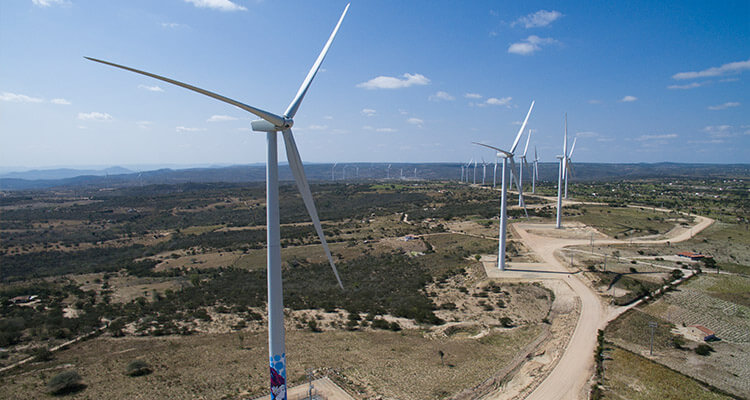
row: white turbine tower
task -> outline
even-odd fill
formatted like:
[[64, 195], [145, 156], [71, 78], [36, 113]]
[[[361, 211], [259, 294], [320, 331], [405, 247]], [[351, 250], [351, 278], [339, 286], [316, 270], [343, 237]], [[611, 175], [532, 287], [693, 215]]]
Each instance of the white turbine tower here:
[[476, 177], [477, 161], [474, 161], [473, 176], [473, 184], [476, 184]]
[[562, 190], [564, 171], [566, 170], [567, 166], [566, 162], [567, 158], [567, 114], [565, 114], [564, 143], [563, 141], [563, 154], [556, 157], [560, 160], [559, 164], [558, 175], [558, 188], [557, 205], [556, 226], [557, 230], [561, 228], [562, 199]]
[[482, 186], [486, 185], [485, 184], [486, 174], [486, 167], [487, 165], [483, 158], [482, 159], [482, 167], [483, 165], [482, 172]]
[[532, 194], [536, 193], [535, 192], [535, 183], [538, 178], [538, 155], [536, 146], [535, 145], [534, 152], [534, 157], [532, 173]]
[[468, 179], [469, 171], [470, 167], [473, 162], [473, 157], [465, 166], [466, 173], [465, 174], [465, 182], [468, 183]]
[[461, 176], [460, 181], [463, 182], [464, 180], [464, 166], [463, 164], [459, 165], [461, 166]]
[[519, 175], [518, 179], [519, 183], [518, 188], [519, 186], [519, 197], [518, 206], [521, 207], [525, 204], [523, 194], [523, 174], [524, 166], [528, 166], [526, 156], [530, 140], [531, 134], [531, 128], [528, 131], [527, 139], [524, 150], [523, 154], [519, 158], [522, 160], [519, 164]]
[[496, 186], [496, 176], [498, 163], [497, 161], [497, 157], [495, 157], [495, 159], [493, 171], [493, 184], [492, 188], [494, 189]]
[[332, 166], [331, 173], [332, 181], [335, 181], [335, 168], [337, 164], [335, 161]]
[[284, 140], [288, 162], [296, 183], [339, 285], [343, 289], [342, 284], [326, 241], [305, 174], [303, 165], [291, 129], [294, 123], [293, 119], [311, 83], [319, 69], [349, 8], [347, 5], [329, 38], [287, 109], [281, 116], [256, 108], [203, 89], [165, 77], [105, 61], [86, 57], [87, 59], [147, 76], [194, 91], [240, 108], [263, 119], [251, 122], [253, 131], [265, 132], [267, 139], [267, 250], [268, 286], [269, 357], [271, 381], [271, 399], [286, 399], [286, 373], [285, 336], [283, 321], [283, 298], [281, 272], [279, 205], [277, 143], [278, 133], [282, 133]]
[[390, 173], [391, 165], [390, 163], [387, 167], [387, 179], [390, 179]]
[[505, 269], [505, 249], [507, 229], [507, 178], [506, 168], [508, 160], [510, 160], [510, 165], [511, 175], [515, 174], [515, 163], [513, 157], [516, 148], [527, 123], [534, 105], [534, 101], [532, 101], [530, 108], [520, 129], [511, 147], [510, 151], [506, 151], [495, 147], [484, 144], [473, 142], [476, 144], [493, 149], [497, 151], [497, 157], [502, 158], [501, 187], [501, 205], [499, 235], [498, 260], [498, 267], [501, 271]]

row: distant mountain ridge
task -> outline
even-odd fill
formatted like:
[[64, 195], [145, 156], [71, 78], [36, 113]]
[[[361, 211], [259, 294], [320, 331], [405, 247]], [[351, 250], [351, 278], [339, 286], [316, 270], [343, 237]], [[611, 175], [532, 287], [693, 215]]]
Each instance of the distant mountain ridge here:
[[[64, 169], [29, 171], [21, 173], [11, 173], [0, 175], [0, 190], [43, 189], [57, 187], [115, 187], [162, 184], [203, 183], [221, 182], [232, 183], [265, 181], [265, 167], [260, 165], [246, 165], [212, 168], [162, 169], [150, 171], [136, 172], [120, 167], [115, 167], [99, 170], [86, 170]], [[665, 162], [652, 164], [641, 163], [627, 164], [575, 163], [572, 181], [610, 181], [634, 179], [665, 178], [735, 178], [750, 179], [750, 164], [686, 164]], [[332, 181], [334, 177], [336, 182], [358, 180], [389, 179], [394, 181], [419, 179], [424, 180], [459, 180], [461, 173], [461, 163], [344, 163], [335, 165], [307, 163], [305, 168], [309, 181]], [[558, 163], [539, 163], [539, 176], [542, 181], [557, 181]], [[293, 181], [288, 165], [280, 165], [279, 178], [283, 181]], [[487, 164], [486, 181], [492, 183], [494, 164]], [[481, 182], [482, 166], [478, 165], [476, 173], [477, 183]], [[473, 181], [473, 165], [469, 170], [469, 181]]]

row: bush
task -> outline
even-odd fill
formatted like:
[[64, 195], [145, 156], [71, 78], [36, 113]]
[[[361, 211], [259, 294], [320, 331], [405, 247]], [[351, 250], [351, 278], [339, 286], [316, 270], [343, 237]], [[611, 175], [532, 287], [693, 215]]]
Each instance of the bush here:
[[696, 353], [702, 356], [706, 356], [710, 355], [710, 353], [715, 351], [712, 347], [706, 344], [699, 344], [695, 349]]
[[153, 371], [149, 364], [142, 360], [135, 360], [128, 364], [126, 371], [126, 375], [133, 377], [147, 375], [153, 372]]
[[42, 347], [35, 349], [33, 352], [34, 360], [40, 362], [44, 362], [52, 360], [54, 357], [52, 352], [46, 347]]
[[680, 335], [679, 335], [672, 337], [672, 342], [673, 346], [677, 349], [683, 349], [686, 343], [686, 341], [684, 337]]
[[314, 319], [310, 319], [307, 323], [309, 329], [313, 332], [321, 332], [321, 330], [318, 326], [317, 321]]
[[84, 389], [86, 386], [83, 384], [81, 376], [75, 371], [69, 370], [60, 373], [51, 378], [47, 384], [47, 388], [52, 395], [62, 395], [70, 393], [74, 393]]
[[397, 322], [393, 321], [395, 322], [391, 322], [389, 326], [389, 329], [393, 331], [399, 331], [402, 329], [400, 325]]
[[500, 320], [501, 323], [503, 327], [510, 328], [514, 326], [512, 319], [508, 317], [502, 317]]

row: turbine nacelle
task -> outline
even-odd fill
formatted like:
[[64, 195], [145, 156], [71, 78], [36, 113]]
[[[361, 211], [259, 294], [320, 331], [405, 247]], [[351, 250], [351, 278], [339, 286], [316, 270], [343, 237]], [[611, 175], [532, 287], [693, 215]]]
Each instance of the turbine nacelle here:
[[253, 131], [260, 132], [277, 132], [289, 129], [293, 126], [294, 122], [292, 118], [283, 118], [283, 125], [281, 126], [276, 125], [268, 121], [263, 119], [251, 121], [251, 127]]

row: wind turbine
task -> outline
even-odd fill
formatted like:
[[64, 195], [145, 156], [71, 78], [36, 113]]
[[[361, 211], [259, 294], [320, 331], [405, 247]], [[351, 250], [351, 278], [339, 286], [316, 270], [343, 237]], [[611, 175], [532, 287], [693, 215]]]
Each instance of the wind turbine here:
[[535, 145], [534, 152], [534, 157], [532, 173], [532, 194], [536, 193], [535, 192], [535, 183], [538, 178], [538, 155], [536, 146]]
[[524, 150], [523, 154], [519, 158], [522, 160], [519, 164], [519, 175], [518, 179], [519, 183], [518, 188], [519, 186], [519, 199], [518, 206], [520, 207], [525, 204], [523, 196], [523, 175], [524, 165], [528, 166], [526, 159], [526, 156], [530, 140], [531, 134], [531, 128], [528, 131], [527, 139]]
[[477, 162], [475, 159], [474, 163], [473, 174], [473, 184], [476, 184], [476, 176]]
[[498, 163], [497, 161], [497, 157], [495, 157], [495, 161], [493, 171], [493, 184], [492, 188], [494, 189], [496, 186], [496, 176]]
[[563, 173], [564, 173], [564, 183], [565, 189], [564, 198], [567, 199], [568, 197], [568, 176], [572, 171], [572, 156], [575, 146], [578, 137], [575, 137], [571, 149], [566, 158], [566, 168]]
[[564, 135], [563, 150], [563, 154], [556, 157], [560, 160], [558, 172], [558, 187], [557, 205], [556, 226], [557, 230], [561, 228], [562, 197], [562, 190], [563, 178], [564, 172], [567, 166], [566, 164], [567, 156], [566, 158], [567, 150], [567, 112], [565, 115], [565, 126]]
[[194, 91], [240, 108], [262, 118], [251, 122], [252, 131], [265, 132], [267, 139], [267, 242], [269, 349], [269, 357], [271, 381], [271, 398], [286, 400], [286, 373], [285, 336], [283, 321], [283, 299], [281, 271], [279, 205], [277, 143], [279, 131], [283, 135], [288, 162], [298, 188], [338, 283], [343, 290], [342, 284], [326, 241], [305, 174], [303, 165], [291, 129], [294, 123], [293, 119], [298, 110], [303, 99], [322, 63], [336, 35], [349, 8], [348, 3], [322, 50], [284, 114], [280, 116], [242, 103], [203, 89], [165, 77], [105, 61], [86, 57], [87, 59], [147, 76]]
[[466, 167], [465, 182], [468, 183], [468, 179], [469, 169], [471, 165], [472, 161], [473, 163], [473, 158], [464, 166]]
[[485, 184], [486, 174], [486, 167], [487, 165], [484, 159], [482, 157], [482, 167], [483, 165], [482, 174], [482, 186], [486, 185]]
[[[474, 142], [476, 144], [493, 149], [497, 151], [497, 157], [502, 158], [501, 199], [501, 208], [499, 234], [498, 263], [498, 267], [501, 271], [505, 270], [505, 250], [507, 230], [507, 199], [506, 168], [508, 160], [510, 160], [510, 165], [511, 175], [515, 174], [515, 163], [513, 158], [517, 145], [526, 126], [535, 102], [532, 101], [530, 108], [520, 129], [511, 147], [510, 151], [506, 151], [492, 146], [480, 143]], [[515, 181], [518, 185], [518, 180]]]
[[332, 181], [335, 181], [335, 168], [337, 164], [337, 162], [333, 162], [331, 173]]
[[387, 179], [390, 179], [390, 173], [391, 165], [390, 163], [387, 167]]

